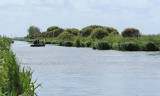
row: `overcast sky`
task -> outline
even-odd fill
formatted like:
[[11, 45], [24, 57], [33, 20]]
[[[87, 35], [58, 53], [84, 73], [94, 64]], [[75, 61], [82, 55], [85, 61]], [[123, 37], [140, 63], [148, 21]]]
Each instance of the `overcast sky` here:
[[141, 32], [143, 34], [159, 34], [160, 32], [160, 0], [0, 0], [0, 35], [4, 34], [8, 36], [23, 36], [27, 35], [27, 30], [29, 26], [33, 25], [38, 27], [42, 30], [40, 31], [45, 31], [48, 27], [53, 26], [58, 26], [64, 28], [76, 28], [80, 29], [86, 26], [91, 25], [100, 25], [112, 27], [116, 28], [120, 32], [124, 30], [126, 28], [131, 27], [138, 28]]

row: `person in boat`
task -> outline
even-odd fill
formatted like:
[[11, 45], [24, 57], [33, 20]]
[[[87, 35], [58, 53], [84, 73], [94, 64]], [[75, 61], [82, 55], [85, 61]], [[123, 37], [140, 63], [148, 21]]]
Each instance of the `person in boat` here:
[[35, 40], [33, 43], [34, 45], [38, 45], [38, 40]]
[[40, 44], [39, 40], [37, 40], [37, 44]]

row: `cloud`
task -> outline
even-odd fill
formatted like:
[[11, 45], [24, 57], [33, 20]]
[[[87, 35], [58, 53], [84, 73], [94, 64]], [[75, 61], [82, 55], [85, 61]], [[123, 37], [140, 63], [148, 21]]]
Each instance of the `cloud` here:
[[[0, 25], [5, 27], [2, 31], [6, 34], [12, 34], [14, 33], [10, 33], [13, 29], [16, 34], [25, 35], [26, 35], [26, 30], [30, 25], [34, 25], [40, 27], [44, 32], [48, 26], [57, 25], [64, 28], [71, 27], [76, 27], [80, 29], [88, 25], [95, 24], [114, 27], [118, 29], [120, 31], [124, 30], [127, 27], [135, 27], [140, 29], [143, 34], [147, 34], [158, 33], [159, 27], [158, 27], [160, 23], [159, 24], [160, 19], [159, 15], [160, 7], [159, 8], [160, 1], [156, 0], [0, 0]], [[12, 29], [7, 29], [8, 26], [13, 28]]]

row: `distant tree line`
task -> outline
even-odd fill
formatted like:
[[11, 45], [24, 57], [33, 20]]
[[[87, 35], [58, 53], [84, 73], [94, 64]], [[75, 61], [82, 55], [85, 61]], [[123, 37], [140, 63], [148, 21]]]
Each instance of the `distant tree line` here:
[[[52, 26], [48, 28], [47, 29], [45, 32], [41, 32], [39, 28], [34, 26], [30, 26], [28, 29], [28, 34], [26, 38], [34, 39], [38, 37], [47, 38], [55, 38], [57, 37], [63, 40], [64, 39], [69, 39], [75, 36], [89, 37], [89, 36], [93, 39], [103, 39], [105, 37], [110, 35], [111, 34], [119, 35], [119, 33], [117, 29], [110, 27], [103, 26], [97, 25], [92, 25], [85, 27], [81, 30], [74, 28], [72, 28], [64, 29], [57, 26]], [[139, 30], [134, 28], [128, 28], [124, 30], [121, 35], [124, 37], [137, 37], [141, 36], [141, 34]]]

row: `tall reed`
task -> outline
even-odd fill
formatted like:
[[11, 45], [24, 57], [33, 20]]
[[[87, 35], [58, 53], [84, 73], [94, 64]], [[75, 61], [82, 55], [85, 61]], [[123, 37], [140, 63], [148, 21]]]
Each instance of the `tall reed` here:
[[0, 38], [0, 96], [20, 96], [18, 95], [25, 96], [32, 96], [37, 95], [35, 91], [41, 84], [38, 84], [38, 86], [35, 86], [36, 81], [34, 82], [32, 82], [32, 73], [30, 69], [26, 69], [22, 68], [22, 70], [16, 59], [14, 54], [13, 53], [10, 49], [10, 44], [14, 42], [10, 39], [6, 38]]

